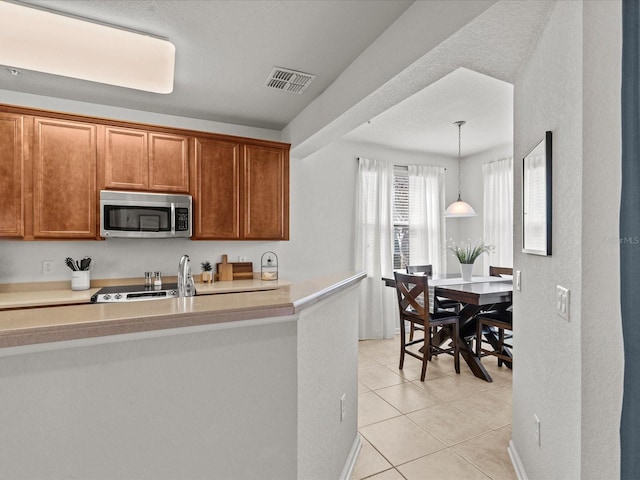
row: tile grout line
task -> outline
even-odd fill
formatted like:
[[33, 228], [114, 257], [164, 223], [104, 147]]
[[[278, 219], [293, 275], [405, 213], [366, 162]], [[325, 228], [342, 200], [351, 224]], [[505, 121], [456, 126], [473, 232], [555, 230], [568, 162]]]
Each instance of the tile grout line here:
[[[377, 398], [393, 408], [399, 414], [389, 418], [358, 427], [358, 429], [384, 422], [394, 418], [404, 417], [419, 428], [435, 438], [445, 446], [427, 454], [403, 463], [395, 465], [363, 434], [359, 432], [377, 453], [389, 463], [392, 467], [364, 478], [370, 478], [393, 469], [403, 478], [407, 478], [396, 468], [436, 453], [448, 450], [489, 478], [494, 479], [492, 475], [454, 449], [458, 445], [486, 434], [496, 434], [501, 429], [511, 425], [511, 422], [497, 427], [478, 422], [478, 423], [489, 430], [450, 445], [438, 436], [432, 433], [409, 417], [411, 413], [439, 406], [447, 406], [463, 413], [467, 413], [451, 404], [461, 399], [443, 399], [425, 390], [429, 394], [437, 399], [438, 403], [406, 413], [402, 412], [378, 393], [379, 390], [390, 388], [409, 383], [421, 389], [420, 384], [416, 384], [417, 380], [410, 380], [400, 375], [390, 368], [391, 362], [384, 363], [363, 352], [359, 354], [359, 363], [362, 355], [375, 364], [371, 366], [382, 366], [399, 377], [400, 383], [373, 388], [363, 383], [361, 384], [369, 390], [358, 394], [373, 392]], [[473, 389], [480, 393], [487, 393], [510, 384], [506, 383], [483, 389], [474, 388], [473, 382], [461, 382], [463, 386]], [[456, 379], [450, 372], [442, 372], [436, 367], [437, 374]], [[504, 407], [512, 407], [509, 403], [496, 398]], [[509, 380], [507, 377], [500, 380]], [[495, 372], [494, 376], [500, 376]]]

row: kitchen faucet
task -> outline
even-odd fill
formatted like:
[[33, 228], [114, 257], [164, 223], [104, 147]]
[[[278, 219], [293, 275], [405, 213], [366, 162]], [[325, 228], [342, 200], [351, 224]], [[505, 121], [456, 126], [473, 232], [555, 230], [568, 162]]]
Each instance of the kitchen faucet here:
[[196, 295], [195, 289], [191, 271], [189, 256], [184, 254], [179, 261], [178, 276], [178, 297], [187, 297]]

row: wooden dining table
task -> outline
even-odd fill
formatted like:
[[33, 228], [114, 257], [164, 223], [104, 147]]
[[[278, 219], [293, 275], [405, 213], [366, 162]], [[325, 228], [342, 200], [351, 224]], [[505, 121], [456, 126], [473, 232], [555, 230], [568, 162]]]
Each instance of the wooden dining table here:
[[[445, 275], [429, 277], [429, 283], [433, 288], [433, 294], [439, 297], [443, 297], [460, 302], [464, 306], [459, 313], [459, 336], [460, 354], [476, 377], [492, 382], [492, 378], [481, 363], [480, 358], [474, 354], [472, 343], [476, 333], [476, 321], [475, 317], [482, 309], [503, 310], [512, 305], [512, 280], [499, 277], [472, 277], [471, 282], [463, 282], [461, 278], [457, 279]], [[434, 337], [432, 341], [434, 345], [441, 345], [449, 340], [451, 336], [449, 331], [442, 329]], [[491, 332], [486, 332], [485, 338], [495, 349], [499, 348], [498, 338]], [[395, 280], [391, 278], [382, 278], [386, 286], [395, 287]], [[503, 352], [510, 357], [510, 352], [507, 348], [503, 348]], [[511, 362], [505, 362], [506, 366], [511, 368]]]

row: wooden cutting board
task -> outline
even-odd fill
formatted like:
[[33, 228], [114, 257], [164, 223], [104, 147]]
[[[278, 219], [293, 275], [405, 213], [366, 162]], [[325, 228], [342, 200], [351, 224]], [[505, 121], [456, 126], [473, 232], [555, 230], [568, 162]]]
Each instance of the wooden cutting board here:
[[233, 265], [227, 262], [227, 255], [222, 255], [222, 263], [217, 263], [218, 281], [229, 281], [233, 280]]
[[[253, 266], [252, 262], [238, 262], [226, 263], [226, 265], [231, 266], [231, 277], [221, 277], [221, 268], [224, 269], [229, 267], [225, 267], [225, 260], [227, 256], [225, 254], [223, 257], [223, 263], [217, 263], [216, 266], [218, 274], [216, 275], [216, 279], [220, 281], [236, 280], [243, 279], [253, 279]], [[228, 278], [228, 280], [224, 280], [224, 278]]]

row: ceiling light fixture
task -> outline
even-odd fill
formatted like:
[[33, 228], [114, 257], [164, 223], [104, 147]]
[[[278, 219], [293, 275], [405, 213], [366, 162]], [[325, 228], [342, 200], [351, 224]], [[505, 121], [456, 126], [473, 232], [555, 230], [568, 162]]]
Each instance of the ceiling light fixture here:
[[461, 199], [461, 127], [467, 122], [463, 121], [457, 121], [453, 123], [458, 126], [458, 199], [445, 210], [444, 217], [470, 217], [477, 216], [476, 212], [470, 205]]
[[115, 27], [12, 3], [0, 1], [0, 64], [8, 66], [157, 93], [166, 94], [173, 92], [175, 54], [175, 46], [167, 40]]

